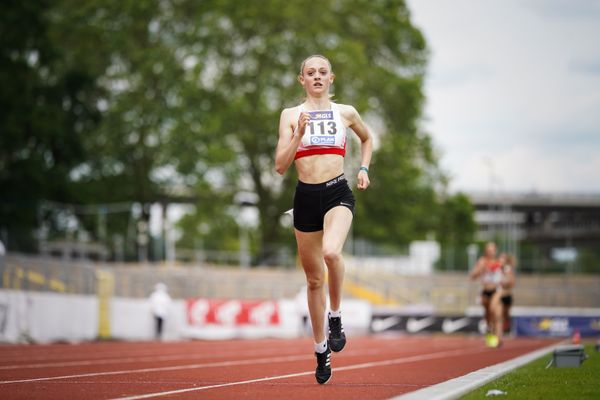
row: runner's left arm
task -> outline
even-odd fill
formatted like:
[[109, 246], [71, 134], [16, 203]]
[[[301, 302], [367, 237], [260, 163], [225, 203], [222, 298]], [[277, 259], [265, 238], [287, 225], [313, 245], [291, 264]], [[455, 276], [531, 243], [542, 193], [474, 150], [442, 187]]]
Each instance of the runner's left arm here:
[[[356, 109], [352, 106], [347, 106], [346, 113], [345, 113], [348, 120], [350, 122], [349, 127], [354, 131], [361, 141], [361, 163], [357, 178], [357, 188], [364, 191], [370, 185], [370, 181], [368, 173], [368, 169], [371, 161], [372, 153], [372, 138], [369, 129], [360, 116]], [[366, 172], [362, 167], [367, 168]]]

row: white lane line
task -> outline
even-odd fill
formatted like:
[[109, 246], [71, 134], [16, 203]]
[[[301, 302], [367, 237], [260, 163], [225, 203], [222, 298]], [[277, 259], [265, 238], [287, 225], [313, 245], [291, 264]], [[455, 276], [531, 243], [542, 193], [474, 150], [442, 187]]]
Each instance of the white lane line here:
[[[202, 348], [211, 348], [210, 341], [201, 341], [182, 339], [180, 340], [148, 341], [110, 342], [77, 342], [53, 345], [49, 344], [30, 344], [24, 345], [20, 344], [7, 346], [0, 346], [0, 354], [11, 356], [21, 356], [29, 354], [42, 354], [51, 356], [55, 354], [64, 354], [67, 348], [73, 349], [73, 351], [84, 350], [83, 354], [88, 354], [91, 352], [102, 354], [110, 351], [117, 353], [120, 349], [124, 352], [150, 352], [167, 347], [173, 349], [184, 350]], [[289, 339], [254, 339], [257, 348], [272, 348], [272, 346], [285, 341], [289, 341]], [[234, 348], [243, 349], [247, 347], [243, 340], [237, 339], [221, 341], [226, 345]], [[298, 339], [299, 341], [304, 340], [309, 343], [311, 341], [304, 339]]]
[[[203, 354], [191, 355], [187, 353], [184, 355], [149, 356], [98, 359], [92, 360], [67, 361], [29, 364], [17, 364], [0, 366], [0, 370], [15, 370], [40, 368], [59, 367], [88, 366], [111, 364], [146, 362], [163, 361], [188, 360], [208, 358], [225, 358], [233, 355], [238, 356], [247, 356], [264, 355], [264, 350], [230, 352], [209, 355]], [[298, 350], [293, 350], [293, 352]]]
[[[10, 352], [5, 352], [0, 347], [0, 363], [4, 364], [26, 360], [40, 364], [46, 362], [51, 363], [102, 360], [114, 357], [154, 357], [157, 353], [168, 356], [175, 352], [179, 354], [183, 353], [188, 354], [195, 352], [199, 353], [212, 351], [212, 347], [203, 345], [206, 343], [175, 342], [145, 343], [133, 342], [126, 347], [119, 343], [115, 343], [113, 347], [109, 344], [72, 344], [67, 346], [63, 345], [63, 349], [44, 349], [45, 345], [37, 345], [33, 348], [30, 346], [23, 348], [28, 351]], [[252, 346], [254, 351], [271, 351], [274, 345], [279, 346], [282, 340], [278, 339], [271, 342], [265, 342], [260, 340], [258, 344]], [[423, 343], [423, 338], [415, 338], [403, 337], [403, 346], [410, 348], [412, 344]], [[228, 353], [239, 355], [248, 344], [240, 344], [239, 348], [229, 348]], [[379, 340], [385, 342], [392, 337], [379, 336]], [[356, 339], [359, 344], [364, 341], [364, 336]], [[8, 369], [10, 365], [2, 365], [0, 369]], [[104, 349], [95, 348], [96, 346], [107, 347]], [[311, 346], [310, 341], [306, 341], [307, 346]], [[433, 347], [439, 347], [436, 342]], [[397, 348], [396, 344], [390, 347]], [[15, 365], [15, 368], [23, 366]], [[394, 341], [398, 337], [393, 337]], [[166, 351], [167, 347], [171, 351]]]
[[557, 343], [504, 362], [490, 366], [444, 382], [434, 385], [412, 392], [395, 397], [389, 400], [449, 400], [456, 399], [463, 395], [474, 390], [495, 379], [499, 378], [505, 374], [521, 366], [539, 358], [549, 353], [559, 346], [565, 343]]
[[[470, 347], [455, 350], [438, 352], [422, 355], [412, 356], [380, 361], [369, 362], [342, 367], [334, 368], [333, 371], [337, 372], [376, 367], [409, 363], [454, 356], [461, 356], [468, 353], [475, 353], [489, 351], [489, 349], [473, 349]], [[213, 389], [217, 388], [234, 386], [296, 377], [314, 374], [314, 370], [283, 375], [219, 384], [160, 392], [116, 398], [110, 400], [134, 400], [166, 396], [177, 394]]]
[[[25, 359], [32, 361], [45, 362], [43, 361], [56, 362], [62, 361], [66, 362], [79, 360], [102, 359], [109, 357], [149, 357], [161, 353], [166, 356], [173, 352], [182, 353], [201, 352], [212, 351], [212, 347], [206, 346], [184, 346], [179, 343], [164, 342], [154, 347], [144, 346], [143, 347], [135, 343], [131, 346], [140, 346], [133, 348], [124, 348], [120, 351], [112, 348], [103, 350], [94, 348], [93, 351], [86, 351], [78, 347], [77, 344], [66, 346], [61, 351], [57, 350], [50, 352], [45, 352], [40, 348], [34, 348], [28, 347], [26, 351], [10, 353], [3, 352], [0, 348], [0, 359], [2, 363], [18, 361]], [[261, 350], [270, 351], [274, 346], [260, 343], [259, 346], [253, 344], [253, 350]], [[230, 348], [231, 354], [236, 354], [243, 350], [247, 345], [238, 349], [234, 348]], [[167, 347], [171, 351], [166, 351]], [[45, 346], [43, 345], [34, 345], [37, 346]]]
[[[244, 360], [239, 360], [216, 362], [193, 364], [164, 367], [145, 368], [141, 369], [98, 372], [57, 376], [36, 378], [32, 378], [4, 381], [0, 381], [0, 385], [36, 382], [43, 381], [60, 380], [76, 378], [104, 376], [128, 374], [154, 372], [175, 371], [179, 370], [235, 366], [295, 361], [309, 359], [313, 359], [315, 355], [303, 353], [302, 355], [297, 355], [274, 357], [259, 358]], [[361, 351], [352, 351], [345, 354], [346, 356], [367, 355], [375, 355], [388, 352], [388, 350], [365, 350]]]
[[60, 380], [76, 378], [104, 376], [128, 374], [154, 372], [175, 371], [180, 370], [219, 367], [225, 367], [245, 365], [260, 364], [294, 361], [312, 358], [315, 356], [304, 355], [280, 357], [275, 357], [254, 359], [233, 361], [229, 361], [184, 365], [165, 367], [147, 368], [131, 370], [124, 370], [100, 372], [89, 373], [57, 376], [4, 381], [0, 381], [0, 385], [56, 380]]

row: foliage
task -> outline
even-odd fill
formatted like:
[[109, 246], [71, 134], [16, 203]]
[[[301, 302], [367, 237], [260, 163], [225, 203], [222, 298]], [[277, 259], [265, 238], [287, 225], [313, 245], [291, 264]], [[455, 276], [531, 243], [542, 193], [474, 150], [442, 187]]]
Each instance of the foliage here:
[[94, 103], [101, 91], [95, 85], [95, 72], [68, 60], [68, 49], [51, 39], [52, 22], [49, 10], [51, 2], [46, 1], [32, 2], [9, 1], [4, 3], [0, 15], [0, 127], [0, 227], [11, 230], [26, 249], [32, 246], [30, 232], [38, 223], [37, 208], [41, 199], [66, 201], [71, 198], [70, 171], [86, 157], [82, 147], [82, 136], [94, 129], [99, 117]]
[[[2, 17], [11, 36], [3, 35], [2, 78], [11, 90], [2, 93], [3, 108], [0, 159], [0, 189], [21, 183], [21, 200], [46, 199], [87, 204], [118, 202], [159, 203], [193, 202], [197, 211], [182, 221], [182, 243], [189, 247], [200, 240], [213, 247], [235, 242], [239, 232], [236, 221], [236, 194], [242, 190], [257, 194], [258, 222], [255, 246], [266, 251], [269, 243], [294, 240], [288, 229], [279, 224], [282, 213], [291, 207], [295, 176], [292, 170], [281, 179], [272, 168], [280, 110], [299, 103], [303, 95], [296, 79], [300, 62], [311, 53], [322, 53], [331, 59], [336, 76], [335, 101], [354, 105], [375, 129], [379, 146], [371, 167], [372, 189], [358, 194], [356, 235], [384, 243], [405, 243], [442, 227], [447, 237], [452, 227], [438, 222], [466, 217], [459, 203], [456, 218], [451, 204], [441, 208], [435, 191], [443, 181], [429, 136], [418, 129], [423, 100], [422, 85], [427, 55], [426, 43], [420, 31], [412, 25], [406, 3], [401, 0], [325, 0], [320, 2], [272, 0], [241, 2], [233, 0], [168, 0], [110, 1], [89, 0], [77, 3], [62, 1], [32, 4], [12, 2]], [[355, 145], [347, 168], [355, 174], [357, 166]], [[124, 218], [122, 224], [109, 223], [108, 230], [122, 231], [129, 222]], [[93, 232], [94, 217], [82, 221]], [[141, 219], [150, 218], [145, 206]], [[40, 54], [35, 63], [31, 61], [33, 53]]]
[[591, 273], [596, 274], [600, 273], [600, 265], [598, 261], [600, 260], [600, 248], [592, 246], [588, 246], [586, 247], [582, 247], [578, 249], [579, 253], [577, 261], [578, 272], [587, 273]]
[[[403, 1], [326, 1], [314, 8], [307, 2], [284, 2], [280, 1], [250, 2], [241, 7], [238, 2], [204, 2], [187, 10], [188, 14], [197, 16], [197, 29], [188, 32], [188, 47], [180, 47], [184, 58], [200, 61], [185, 75], [193, 92], [190, 98], [200, 105], [204, 115], [190, 118], [199, 129], [193, 130], [185, 119], [178, 120], [179, 130], [193, 133], [188, 136], [180, 136], [180, 149], [195, 147], [196, 153], [175, 151], [184, 157], [180, 162], [179, 173], [199, 175], [217, 167], [222, 170], [220, 178], [230, 185], [222, 185], [232, 190], [246, 189], [257, 193], [263, 249], [267, 243], [292, 237], [278, 225], [281, 214], [290, 207], [294, 181], [291, 170], [282, 180], [274, 174], [272, 159], [277, 138], [277, 122], [281, 109], [299, 103], [302, 95], [296, 78], [300, 61], [310, 54], [322, 53], [331, 59], [337, 78], [334, 89], [336, 101], [355, 105], [369, 120], [380, 122], [383, 128], [379, 135], [386, 144], [381, 147], [387, 154], [375, 159], [373, 180], [386, 189], [384, 199], [393, 199], [393, 190], [401, 190], [417, 199], [412, 207], [397, 211], [399, 229], [388, 228], [389, 215], [367, 205], [356, 212], [360, 221], [358, 233], [380, 239], [374, 231], [378, 229], [397, 240], [407, 241], [413, 231], [411, 224], [433, 228], [417, 214], [429, 215], [428, 206], [434, 204], [432, 186], [419, 177], [422, 165], [431, 167], [434, 160], [426, 155], [430, 150], [424, 143], [429, 139], [424, 135], [417, 135], [416, 124], [422, 101], [421, 84], [426, 54], [424, 38], [410, 23], [409, 14]], [[380, 181], [386, 171], [401, 171], [403, 175]], [[222, 156], [216, 165], [210, 165], [210, 156], [216, 149]], [[365, 199], [381, 198], [375, 182], [374, 190], [364, 195]]]
[[476, 229], [476, 224], [474, 218], [474, 209], [468, 197], [463, 193], [456, 193], [456, 194], [446, 197], [441, 204], [438, 226], [438, 240], [443, 244], [455, 245], [464, 247], [473, 242]]

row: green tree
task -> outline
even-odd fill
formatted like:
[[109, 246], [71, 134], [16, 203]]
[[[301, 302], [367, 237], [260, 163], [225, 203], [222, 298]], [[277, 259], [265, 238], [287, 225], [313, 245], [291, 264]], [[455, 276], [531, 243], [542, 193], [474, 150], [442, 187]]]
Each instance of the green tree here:
[[436, 239], [442, 244], [442, 255], [439, 265], [446, 269], [459, 269], [461, 270], [470, 268], [467, 252], [467, 246], [473, 243], [476, 229], [476, 223], [474, 219], [474, 208], [469, 199], [464, 193], [458, 193], [448, 196], [440, 196], [437, 217]]
[[469, 199], [464, 193], [458, 193], [447, 197], [442, 201], [439, 214], [438, 224], [438, 239], [441, 243], [463, 247], [473, 242], [476, 229], [476, 223], [474, 219], [474, 208]]
[[363, 193], [358, 193], [357, 217], [361, 222], [355, 226], [355, 235], [364, 237], [381, 245], [404, 245], [413, 240], [422, 239], [436, 231], [438, 204], [435, 189], [436, 175], [428, 170], [435, 169], [435, 160], [432, 155], [428, 139], [413, 132], [406, 133], [391, 133], [383, 138], [381, 147], [374, 156], [372, 166], [372, 188]]
[[[208, 244], [227, 246], [238, 238], [236, 194], [241, 191], [256, 193], [259, 222], [255, 245], [264, 252], [269, 243], [294, 240], [288, 229], [279, 224], [281, 213], [291, 207], [295, 172], [279, 177], [273, 168], [279, 114], [283, 108], [300, 103], [303, 94], [296, 79], [300, 62], [311, 53], [322, 53], [331, 59], [336, 76], [335, 101], [354, 105], [374, 128], [380, 145], [371, 167], [372, 189], [358, 195], [356, 234], [375, 241], [403, 243], [435, 230], [439, 203], [434, 191], [442, 179], [428, 135], [418, 130], [423, 100], [422, 85], [427, 55], [425, 40], [419, 30], [412, 25], [406, 3], [401, 0], [324, 0], [320, 2], [273, 0], [241, 2], [234, 0], [141, 0], [137, 1], [93, 0], [76, 3], [63, 0], [36, 6], [14, 4], [12, 17], [3, 16], [24, 39], [10, 45], [24, 49], [19, 57], [22, 84], [56, 89], [58, 101], [47, 101], [43, 112], [33, 113], [32, 123], [42, 125], [27, 134], [25, 121], [10, 123], [18, 144], [10, 155], [2, 146], [2, 168], [13, 158], [29, 154], [22, 149], [53, 134], [61, 139], [55, 148], [69, 154], [53, 158], [41, 151], [37, 164], [27, 155], [27, 168], [33, 172], [22, 181], [46, 183], [49, 189], [23, 198], [46, 198], [90, 204], [121, 201], [148, 203], [193, 202], [197, 212], [183, 221], [183, 242], [190, 246], [200, 237]], [[31, 42], [42, 41], [38, 65], [31, 65]], [[39, 93], [31, 93], [24, 102], [30, 112], [38, 106]], [[358, 165], [351, 162], [359, 147], [355, 145], [349, 151], [349, 174], [355, 175]], [[35, 173], [60, 170], [60, 179], [43, 180]], [[15, 61], [8, 39], [3, 59]], [[34, 8], [31, 28], [20, 22]], [[62, 186], [71, 188], [68, 197], [51, 196], [52, 191], [63, 193]], [[7, 104], [21, 88], [14, 86], [13, 93], [2, 98]], [[126, 217], [109, 229], [125, 229]], [[148, 207], [143, 207], [142, 220], [148, 220]], [[11, 166], [11, 179], [15, 180], [17, 167]], [[43, 166], [51, 158], [55, 164]]]
[[[84, 142], [87, 158], [74, 168], [72, 175], [77, 192], [77, 202], [89, 204], [121, 202], [141, 203], [141, 213], [133, 231], [147, 225], [150, 218], [150, 204], [158, 202], [167, 205], [175, 198], [180, 199], [171, 189], [186, 185], [174, 171], [177, 160], [168, 150], [168, 142], [181, 133], [173, 131], [174, 122], [183, 114], [180, 106], [183, 66], [177, 55], [178, 43], [176, 36], [179, 23], [172, 9], [177, 2], [149, 0], [131, 2], [90, 0], [76, 5], [69, 1], [55, 3], [53, 38], [71, 50], [72, 56], [82, 61], [88, 69], [102, 71], [96, 84], [106, 95], [97, 102], [103, 119], [94, 130], [90, 131]], [[107, 237], [113, 232], [124, 233], [131, 222], [131, 215], [124, 214], [119, 218], [109, 218]], [[145, 246], [140, 256], [145, 259], [149, 247]], [[95, 220], [91, 218], [87, 221], [92, 231]], [[190, 196], [185, 193], [185, 201], [190, 201]], [[131, 240], [138, 235], [129, 234]]]
[[[317, 8], [311, 2], [270, 0], [260, 2], [210, 1], [187, 3], [186, 14], [193, 17], [194, 28], [186, 31], [186, 45], [178, 49], [193, 67], [184, 74], [189, 90], [188, 102], [196, 105], [197, 115], [180, 119], [174, 131], [191, 133], [178, 137], [176, 154], [180, 157], [179, 170], [182, 174], [199, 176], [213, 170], [222, 191], [248, 190], [257, 192], [262, 248], [271, 242], [292, 237], [279, 226], [280, 214], [290, 207], [295, 177], [291, 170], [282, 180], [273, 172], [273, 154], [277, 139], [278, 118], [282, 108], [301, 102], [302, 93], [296, 79], [300, 61], [310, 54], [321, 53], [330, 58], [336, 75], [335, 98], [340, 102], [352, 104], [370, 121], [378, 122], [382, 129], [378, 133], [383, 144], [373, 165], [374, 189], [363, 194], [365, 205], [358, 208], [358, 216], [361, 220], [358, 232], [373, 239], [408, 240], [417, 225], [430, 227], [427, 208], [434, 203], [432, 175], [420, 171], [435, 167], [435, 161], [430, 154], [429, 139], [416, 128], [423, 98], [421, 89], [426, 57], [425, 39], [411, 23], [409, 11], [403, 1], [322, 1]], [[382, 195], [388, 203], [397, 203], [389, 191], [403, 191], [415, 202], [404, 209], [379, 207]], [[214, 160], [213, 151], [222, 157]], [[388, 224], [392, 215], [395, 226]]]
[[177, 83], [182, 70], [174, 56], [176, 45], [166, 45], [170, 33], [163, 23], [161, 12], [161, 2], [144, 0], [139, 2], [89, 1], [82, 5], [73, 7], [71, 2], [62, 2], [55, 18], [57, 40], [62, 42], [72, 50], [73, 54], [84, 61], [89, 68], [102, 69], [102, 76], [97, 83], [107, 94], [100, 102], [103, 118], [98, 127], [84, 141], [89, 157], [78, 167], [74, 180], [79, 184], [82, 202], [133, 201], [145, 204], [160, 200], [162, 177], [160, 169], [167, 164], [162, 148], [171, 122], [176, 115]]
[[99, 116], [94, 104], [100, 93], [96, 85], [94, 71], [84, 68], [77, 63], [68, 62], [68, 49], [52, 40], [51, 2], [45, 1], [31, 2], [9, 1], [3, 3], [0, 21], [0, 144], [0, 228], [8, 234], [10, 248], [33, 249], [32, 231], [38, 224], [38, 206], [41, 199], [68, 201], [74, 196], [70, 180], [71, 169], [84, 159], [82, 136], [96, 125]]

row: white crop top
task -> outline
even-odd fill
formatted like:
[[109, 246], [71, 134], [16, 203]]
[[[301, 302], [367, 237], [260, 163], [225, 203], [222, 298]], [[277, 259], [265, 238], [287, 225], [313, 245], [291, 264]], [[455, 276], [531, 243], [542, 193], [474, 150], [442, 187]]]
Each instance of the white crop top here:
[[481, 277], [482, 283], [487, 284], [493, 284], [498, 285], [502, 278], [502, 271], [501, 264], [496, 261], [490, 263], [486, 262], [485, 269]]
[[344, 125], [340, 114], [338, 105], [332, 102], [330, 110], [305, 111], [304, 106], [300, 106], [300, 111], [309, 113], [310, 117], [310, 121], [307, 126], [304, 134], [296, 152], [295, 159], [316, 154], [338, 154], [345, 157], [346, 147], [346, 128]]

